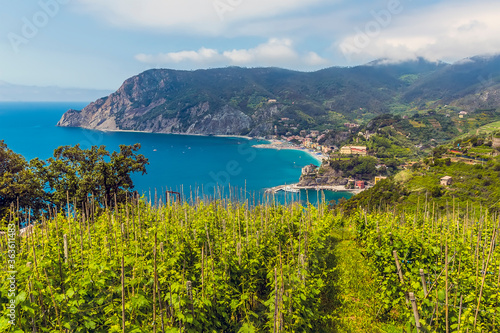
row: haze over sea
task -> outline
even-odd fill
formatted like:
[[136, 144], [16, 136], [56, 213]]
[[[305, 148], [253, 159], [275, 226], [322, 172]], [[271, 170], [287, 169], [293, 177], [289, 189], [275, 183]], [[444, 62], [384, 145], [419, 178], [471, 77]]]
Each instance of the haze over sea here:
[[[109, 152], [118, 150], [120, 144], [131, 145], [139, 142], [142, 146], [140, 153], [146, 156], [150, 162], [146, 175], [134, 174], [133, 179], [136, 189], [141, 193], [148, 195], [156, 190], [161, 194], [167, 189], [184, 192], [188, 196], [190, 191], [201, 193], [201, 188], [206, 193], [213, 193], [214, 186], [224, 186], [224, 192], [228, 194], [229, 186], [238, 188], [239, 194], [245, 188], [250, 197], [263, 195], [265, 188], [298, 182], [302, 167], [311, 163], [318, 164], [316, 160], [303, 151], [287, 150], [258, 149], [251, 146], [264, 142], [257, 140], [249, 140], [241, 138], [156, 134], [129, 132], [104, 132], [75, 128], [55, 127], [64, 112], [70, 109], [81, 109], [88, 104], [81, 102], [43, 103], [1, 102], [0, 107], [0, 140], [4, 140], [10, 149], [22, 155], [28, 160], [35, 158], [46, 159], [52, 156], [54, 149], [60, 146], [80, 144], [81, 148], [86, 149], [94, 145], [105, 145]], [[304, 202], [308, 196], [311, 202], [315, 202], [317, 197], [316, 191], [301, 191], [300, 200]], [[349, 198], [351, 194], [328, 192], [325, 195], [326, 200], [337, 200], [343, 197]]]

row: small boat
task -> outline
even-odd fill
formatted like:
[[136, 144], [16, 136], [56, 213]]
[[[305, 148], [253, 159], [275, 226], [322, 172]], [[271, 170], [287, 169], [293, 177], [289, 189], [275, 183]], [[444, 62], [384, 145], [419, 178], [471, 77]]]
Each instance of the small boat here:
[[155, 152], [157, 152], [157, 149], [152, 150]]

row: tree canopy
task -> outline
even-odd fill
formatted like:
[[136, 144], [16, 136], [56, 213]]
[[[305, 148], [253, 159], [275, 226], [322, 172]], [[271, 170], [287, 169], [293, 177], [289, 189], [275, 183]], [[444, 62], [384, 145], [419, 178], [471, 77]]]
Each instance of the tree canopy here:
[[103, 206], [114, 206], [114, 202], [124, 202], [134, 187], [131, 174], [137, 172], [146, 173], [146, 167], [149, 163], [147, 158], [137, 153], [141, 146], [137, 144], [131, 146], [121, 145], [119, 152], [108, 153], [105, 146], [94, 146], [89, 149], [81, 149], [80, 145], [72, 146], [63, 146], [55, 149], [53, 156], [45, 161], [35, 158], [28, 163], [22, 156], [11, 151], [4, 142], [0, 140], [0, 218], [5, 217], [8, 212], [9, 206], [13, 203], [25, 208], [31, 208], [36, 214], [48, 205], [64, 207], [69, 196], [71, 203], [80, 206], [91, 199]]
[[0, 139], [0, 219], [7, 214], [11, 204], [19, 205], [21, 207], [30, 207], [35, 210], [40, 209], [43, 205], [43, 201], [45, 197], [42, 181], [33, 171], [23, 156], [14, 152], [8, 148], [4, 141]]

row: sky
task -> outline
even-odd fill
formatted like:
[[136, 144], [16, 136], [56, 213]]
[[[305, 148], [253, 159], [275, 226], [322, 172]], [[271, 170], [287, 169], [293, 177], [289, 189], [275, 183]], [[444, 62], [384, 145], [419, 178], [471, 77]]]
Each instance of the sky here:
[[23, 85], [116, 90], [125, 79], [151, 68], [168, 68], [189, 70], [230, 66], [253, 67], [272, 66], [304, 71], [311, 71], [333, 66], [355, 66], [381, 58], [403, 61], [419, 57], [450, 62], [477, 55], [500, 53], [500, 2], [488, 0], [383, 0], [233, 0], [31, 0], [25, 1], [3, 0], [0, 16], [0, 82]]

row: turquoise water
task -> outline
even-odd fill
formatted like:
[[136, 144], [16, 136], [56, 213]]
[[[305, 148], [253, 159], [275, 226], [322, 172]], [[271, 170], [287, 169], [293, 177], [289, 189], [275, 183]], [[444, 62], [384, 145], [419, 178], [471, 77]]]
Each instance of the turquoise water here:
[[[288, 150], [256, 149], [251, 146], [262, 142], [255, 140], [249, 140], [238, 138], [229, 138], [120, 132], [104, 132], [73, 128], [61, 128], [55, 126], [64, 112], [71, 108], [82, 109], [87, 103], [0, 103], [0, 140], [4, 140], [9, 147], [29, 160], [36, 157], [43, 159], [50, 157], [57, 146], [79, 144], [83, 148], [88, 148], [94, 145], [105, 145], [109, 151], [117, 150], [120, 144], [128, 145], [138, 143], [142, 145], [140, 152], [150, 160], [146, 175], [134, 174], [133, 179], [137, 190], [147, 195], [156, 191], [161, 194], [167, 189], [184, 192], [188, 197], [191, 192], [210, 194], [214, 192], [214, 187], [222, 188], [227, 195], [230, 190], [234, 193], [261, 196], [266, 188], [284, 184], [296, 183], [300, 176], [302, 167], [311, 163], [317, 164], [316, 160], [304, 152]], [[318, 198], [316, 191], [303, 191], [296, 200], [305, 201], [307, 196], [312, 203]], [[326, 200], [337, 200], [343, 197], [351, 197], [346, 193], [326, 192]]]

